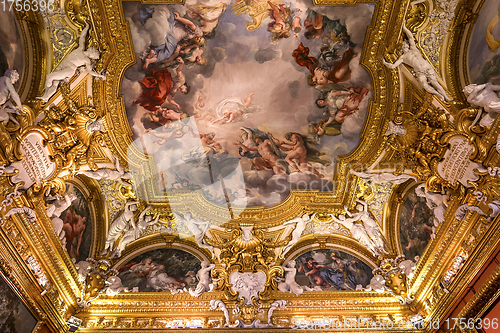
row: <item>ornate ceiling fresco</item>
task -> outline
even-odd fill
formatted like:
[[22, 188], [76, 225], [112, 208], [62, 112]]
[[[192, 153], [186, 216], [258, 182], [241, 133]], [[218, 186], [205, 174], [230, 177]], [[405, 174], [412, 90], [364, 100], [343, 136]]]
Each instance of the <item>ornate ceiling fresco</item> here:
[[[500, 109], [500, 47], [499, 1], [391, 0], [270, 1], [190, 0], [183, 2], [99, 0], [7, 3], [1, 12], [0, 99], [0, 273], [38, 322], [35, 331], [44, 323], [54, 332], [78, 328], [80, 332], [128, 331], [159, 331], [170, 328], [217, 331], [250, 328], [286, 328], [414, 331], [421, 327], [431, 332], [433, 323], [445, 316], [471, 279], [498, 245], [500, 228], [500, 124], [496, 116]], [[474, 317], [486, 306], [478, 300], [467, 312]]]

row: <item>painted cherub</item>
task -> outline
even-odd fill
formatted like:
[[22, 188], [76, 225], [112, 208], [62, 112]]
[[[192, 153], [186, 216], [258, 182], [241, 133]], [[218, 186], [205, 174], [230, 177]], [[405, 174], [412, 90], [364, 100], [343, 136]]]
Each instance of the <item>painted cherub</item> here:
[[277, 5], [269, 1], [266, 2], [270, 5], [269, 14], [270, 19], [271, 17], [271, 21], [268, 25], [268, 31], [271, 32], [270, 39], [271, 43], [275, 43], [284, 38], [290, 38], [290, 30], [292, 30], [295, 34], [300, 33], [301, 29], [299, 13], [301, 12], [299, 8], [294, 9], [296, 10], [291, 10], [291, 6], [287, 6], [283, 4], [279, 4]]

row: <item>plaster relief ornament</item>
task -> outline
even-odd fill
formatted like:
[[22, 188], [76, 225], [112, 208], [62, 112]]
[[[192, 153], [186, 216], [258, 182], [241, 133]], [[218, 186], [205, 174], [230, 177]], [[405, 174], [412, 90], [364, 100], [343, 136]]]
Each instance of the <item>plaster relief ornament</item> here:
[[372, 279], [370, 280], [370, 284], [366, 286], [367, 287], [363, 290], [370, 291], [375, 291], [379, 293], [383, 293], [387, 290], [387, 286], [385, 284], [385, 280], [383, 276], [381, 275], [374, 275]]
[[[426, 199], [426, 205], [433, 211], [434, 217], [434, 225], [433, 232], [437, 226], [445, 221], [444, 215], [448, 205], [446, 203], [450, 196], [437, 193], [431, 192], [427, 190], [425, 184], [421, 184], [414, 190], [418, 197], [422, 197]], [[434, 232], [432, 237], [435, 238]]]
[[385, 249], [385, 244], [383, 239], [378, 225], [376, 221], [371, 217], [369, 212], [367, 203], [358, 199], [357, 200], [358, 204], [356, 207], [358, 213], [351, 214], [350, 212], [346, 210], [346, 214], [350, 217], [354, 219], [354, 221], [361, 220], [367, 233], [372, 240], [376, 247], [378, 253], [388, 253]]
[[121, 256], [126, 247], [132, 242], [140, 237], [141, 237], [142, 233], [146, 230], [148, 226], [158, 223], [160, 217], [159, 213], [154, 220], [152, 215], [145, 215], [153, 206], [148, 206], [140, 215], [136, 224], [135, 228], [128, 229], [120, 240], [113, 252], [113, 255], [109, 258], [112, 259], [117, 258]]
[[195, 289], [189, 289], [190, 295], [194, 297], [198, 297], [205, 292], [209, 292], [213, 290], [214, 286], [211, 282], [210, 273], [215, 267], [215, 264], [211, 264], [207, 261], [203, 261], [201, 264], [201, 269], [197, 272], [196, 277], [199, 281]]
[[[81, 261], [77, 263], [75, 263], [75, 268], [77, 269], [78, 275], [79, 276], [78, 279], [80, 282], [84, 282], [86, 277], [92, 272], [93, 267], [91, 263], [87, 261]], [[73, 259], [73, 262], [75, 262], [75, 259]]]
[[292, 233], [292, 238], [288, 244], [284, 247], [283, 246], [282, 255], [283, 257], [299, 240], [303, 232], [306, 227], [306, 225], [314, 219], [315, 214], [310, 215], [306, 214], [302, 215], [302, 216], [285, 222], [283, 225], [287, 225], [296, 223], [296, 225]]
[[412, 67], [414, 75], [426, 91], [434, 95], [438, 96], [439, 99], [443, 101], [451, 101], [452, 99], [448, 97], [444, 89], [437, 80], [437, 76], [433, 66], [424, 59], [416, 45], [413, 35], [410, 30], [403, 25], [402, 29], [409, 41], [403, 41], [402, 54], [394, 64], [389, 63], [382, 58], [381, 60], [386, 67], [393, 69], [402, 64], [405, 64]]
[[116, 181], [120, 183], [121, 185], [130, 187], [131, 185], [124, 179], [131, 179], [131, 172], [125, 172], [125, 168], [119, 163], [119, 158], [113, 154], [112, 160], [113, 159], [115, 166], [116, 170], [106, 168], [102, 168], [95, 171], [79, 171], [74, 175], [82, 174], [90, 178], [98, 180], [105, 179], [105, 180]]
[[219, 309], [222, 311], [223, 311], [225, 319], [226, 322], [224, 326], [228, 326], [230, 322], [229, 317], [229, 311], [228, 311], [226, 306], [225, 303], [219, 300], [211, 300], [210, 303], [210, 310], [213, 311]]
[[236, 293], [238, 293], [238, 301], [242, 300], [243, 297], [245, 302], [241, 305], [251, 305], [254, 298], [258, 301], [259, 297], [258, 292], [262, 292], [265, 288], [266, 278], [266, 274], [260, 270], [255, 273], [248, 272], [242, 273], [236, 271], [230, 274], [230, 278], [231, 290]]
[[268, 323], [271, 324], [272, 324], [271, 317], [275, 310], [279, 308], [280, 309], [286, 309], [287, 303], [287, 301], [285, 300], [277, 300], [272, 303], [268, 311]]
[[130, 226], [134, 229], [136, 228], [134, 220], [134, 213], [137, 209], [138, 201], [130, 201], [125, 204], [124, 212], [117, 217], [111, 224], [106, 238], [105, 247], [101, 255], [105, 255], [113, 250], [113, 246], [115, 242], [119, 237], [123, 231], [127, 230]]
[[175, 213], [173, 213], [174, 218], [178, 223], [182, 223], [188, 228], [191, 234], [193, 234], [196, 242], [199, 247], [208, 249], [211, 253], [213, 257], [214, 254], [213, 246], [209, 245], [204, 238], [205, 235], [211, 225], [210, 221], [205, 221], [200, 219], [189, 212], [183, 215]]
[[[344, 226], [350, 230], [352, 237], [356, 239], [356, 240], [370, 251], [374, 256], [378, 256], [380, 254], [375, 243], [373, 241], [369, 236], [365, 228], [362, 224], [354, 223], [359, 219], [355, 218], [346, 218], [345, 215], [339, 215], [337, 218], [332, 215], [332, 219], [336, 222]], [[348, 208], [345, 207], [346, 213]]]
[[79, 46], [65, 57], [57, 67], [54, 72], [51, 73], [46, 76], [45, 88], [45, 92], [43, 96], [36, 98], [45, 102], [45, 104], [56, 91], [60, 83], [63, 82], [68, 83], [70, 79], [74, 76], [79, 68], [84, 66], [85, 70], [84, 71], [92, 76], [105, 80], [106, 76], [93, 70], [92, 61], [100, 58], [99, 51], [93, 48], [89, 48], [85, 51], [85, 41], [89, 28], [89, 24], [87, 23], [81, 34], [79, 40]]
[[365, 289], [367, 291], [374, 291], [381, 293], [388, 291], [396, 297], [399, 298], [401, 304], [408, 304], [412, 303], [414, 299], [414, 295], [410, 295], [410, 288], [409, 281], [412, 275], [419, 257], [415, 257], [415, 262], [409, 260], [405, 260], [405, 255], [400, 255], [393, 259], [386, 259], [382, 261], [379, 267], [373, 270], [373, 275], [374, 275], [369, 284]]
[[358, 172], [351, 169], [350, 172], [352, 174], [363, 179], [366, 183], [370, 185], [374, 183], [376, 184], [387, 183], [397, 184], [401, 184], [405, 182], [409, 179], [417, 180], [417, 177], [410, 175], [403, 174], [397, 175], [390, 173], [386, 172], [382, 173], [362, 172]]
[[70, 99], [69, 85], [62, 85], [61, 90], [64, 100], [68, 107], [66, 110], [52, 105], [48, 110], [45, 110], [45, 117], [38, 124], [48, 130], [52, 138], [46, 141], [53, 151], [51, 161], [57, 161], [62, 164], [63, 170], [78, 170], [79, 166], [87, 164], [93, 171], [99, 169], [94, 161], [94, 150], [97, 145], [105, 146], [104, 135], [106, 131], [102, 118], [97, 118], [97, 111], [94, 107], [85, 105], [79, 107]]
[[6, 219], [15, 214], [23, 214], [25, 215], [28, 222], [35, 222], [37, 219], [36, 212], [32, 209], [26, 206], [22, 206], [24, 207], [19, 207], [11, 208], [3, 217], [3, 219]]
[[[311, 291], [316, 290], [320, 291], [322, 290], [320, 286], [316, 286], [315, 288], [311, 288], [307, 286], [301, 286], [295, 281], [295, 277], [297, 272], [296, 266], [296, 262], [294, 260], [290, 260], [283, 268], [285, 272], [285, 277], [284, 281], [280, 278], [276, 277], [277, 281], [279, 280], [283, 281], [278, 283], [278, 289], [283, 292], [288, 292], [293, 293], [298, 296], [305, 291]], [[270, 314], [269, 316], [268, 322], [270, 322]]]
[[399, 124], [394, 123], [396, 122], [390, 121], [388, 125], [388, 127], [385, 133], [384, 134], [385, 136], [394, 135], [398, 136], [407, 134], [407, 132], [403, 125]]
[[66, 209], [70, 207], [72, 202], [78, 198], [72, 193], [67, 193], [63, 196], [60, 195], [50, 196], [47, 197], [48, 200], [56, 200], [48, 205], [46, 209], [47, 215], [51, 220], [54, 227], [55, 232], [63, 243], [65, 243], [65, 232], [63, 229], [64, 221], [59, 217]]
[[[121, 279], [111, 279], [111, 277], [115, 277], [119, 272], [111, 268], [111, 263], [106, 260], [101, 260], [97, 261], [91, 258], [87, 258], [88, 265], [83, 262], [78, 262], [75, 266], [77, 267], [79, 275], [79, 280], [83, 282], [80, 296], [77, 300], [78, 307], [87, 308], [91, 306], [91, 302], [99, 297], [103, 293], [105, 292], [112, 296], [121, 291], [126, 291], [120, 288], [121, 283]], [[112, 289], [108, 292], [110, 285]]]
[[[463, 91], [467, 98], [467, 101], [472, 105], [482, 108], [487, 114], [486, 116], [481, 119], [480, 124], [482, 126], [492, 127], [491, 126], [496, 116], [500, 111], [500, 99], [498, 95], [498, 91], [500, 91], [500, 85], [494, 85], [490, 82], [483, 84], [479, 85], [475, 84], [471, 84], [465, 87]], [[477, 120], [481, 115], [481, 113], [478, 113]]]

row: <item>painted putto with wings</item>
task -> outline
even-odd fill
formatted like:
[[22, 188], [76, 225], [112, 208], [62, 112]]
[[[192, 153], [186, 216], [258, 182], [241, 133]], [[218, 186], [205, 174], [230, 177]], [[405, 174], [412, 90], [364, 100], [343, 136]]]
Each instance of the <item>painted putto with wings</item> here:
[[270, 0], [250, 1], [243, 1], [236, 1], [232, 8], [232, 12], [235, 12], [236, 15], [246, 14], [253, 18], [253, 22], [246, 23], [247, 30], [252, 31], [258, 29], [262, 23], [267, 17], [271, 17], [271, 21], [268, 25], [267, 31], [271, 32], [270, 39], [271, 43], [276, 43], [281, 39], [290, 37], [290, 31], [293, 31], [296, 36], [301, 30], [300, 18], [299, 15], [301, 11], [299, 8], [292, 9], [292, 4], [279, 4], [280, 0], [268, 1]]

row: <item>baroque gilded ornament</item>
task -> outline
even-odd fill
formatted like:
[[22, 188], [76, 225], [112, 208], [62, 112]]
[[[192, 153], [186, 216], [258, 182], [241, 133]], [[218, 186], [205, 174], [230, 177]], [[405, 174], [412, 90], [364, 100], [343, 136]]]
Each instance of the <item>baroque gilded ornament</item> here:
[[[13, 59], [7, 58], [8, 68], [0, 79], [0, 229], [0, 267], [35, 314], [44, 311], [51, 329], [152, 331], [166, 329], [289, 328], [301, 321], [341, 322], [348, 317], [410, 322], [418, 328], [451, 312], [454, 302], [498, 245], [500, 204], [499, 101], [495, 77], [484, 84], [464, 73], [475, 19], [464, 18], [464, 11], [475, 17], [480, 7], [494, 0], [474, 1], [474, 6], [457, 1], [375, 1], [371, 4], [348, 0], [314, 5], [301, 1], [223, 1], [211, 4], [189, 1], [175, 7], [158, 3], [91, 0], [80, 3], [60, 0], [54, 13], [18, 13], [21, 49], [25, 54], [25, 69], [12, 70]], [[85, 225], [86, 234], [77, 234], [73, 225]], [[81, 191], [78, 198], [69, 189], [77, 183]], [[403, 39], [402, 52], [392, 46]]]

